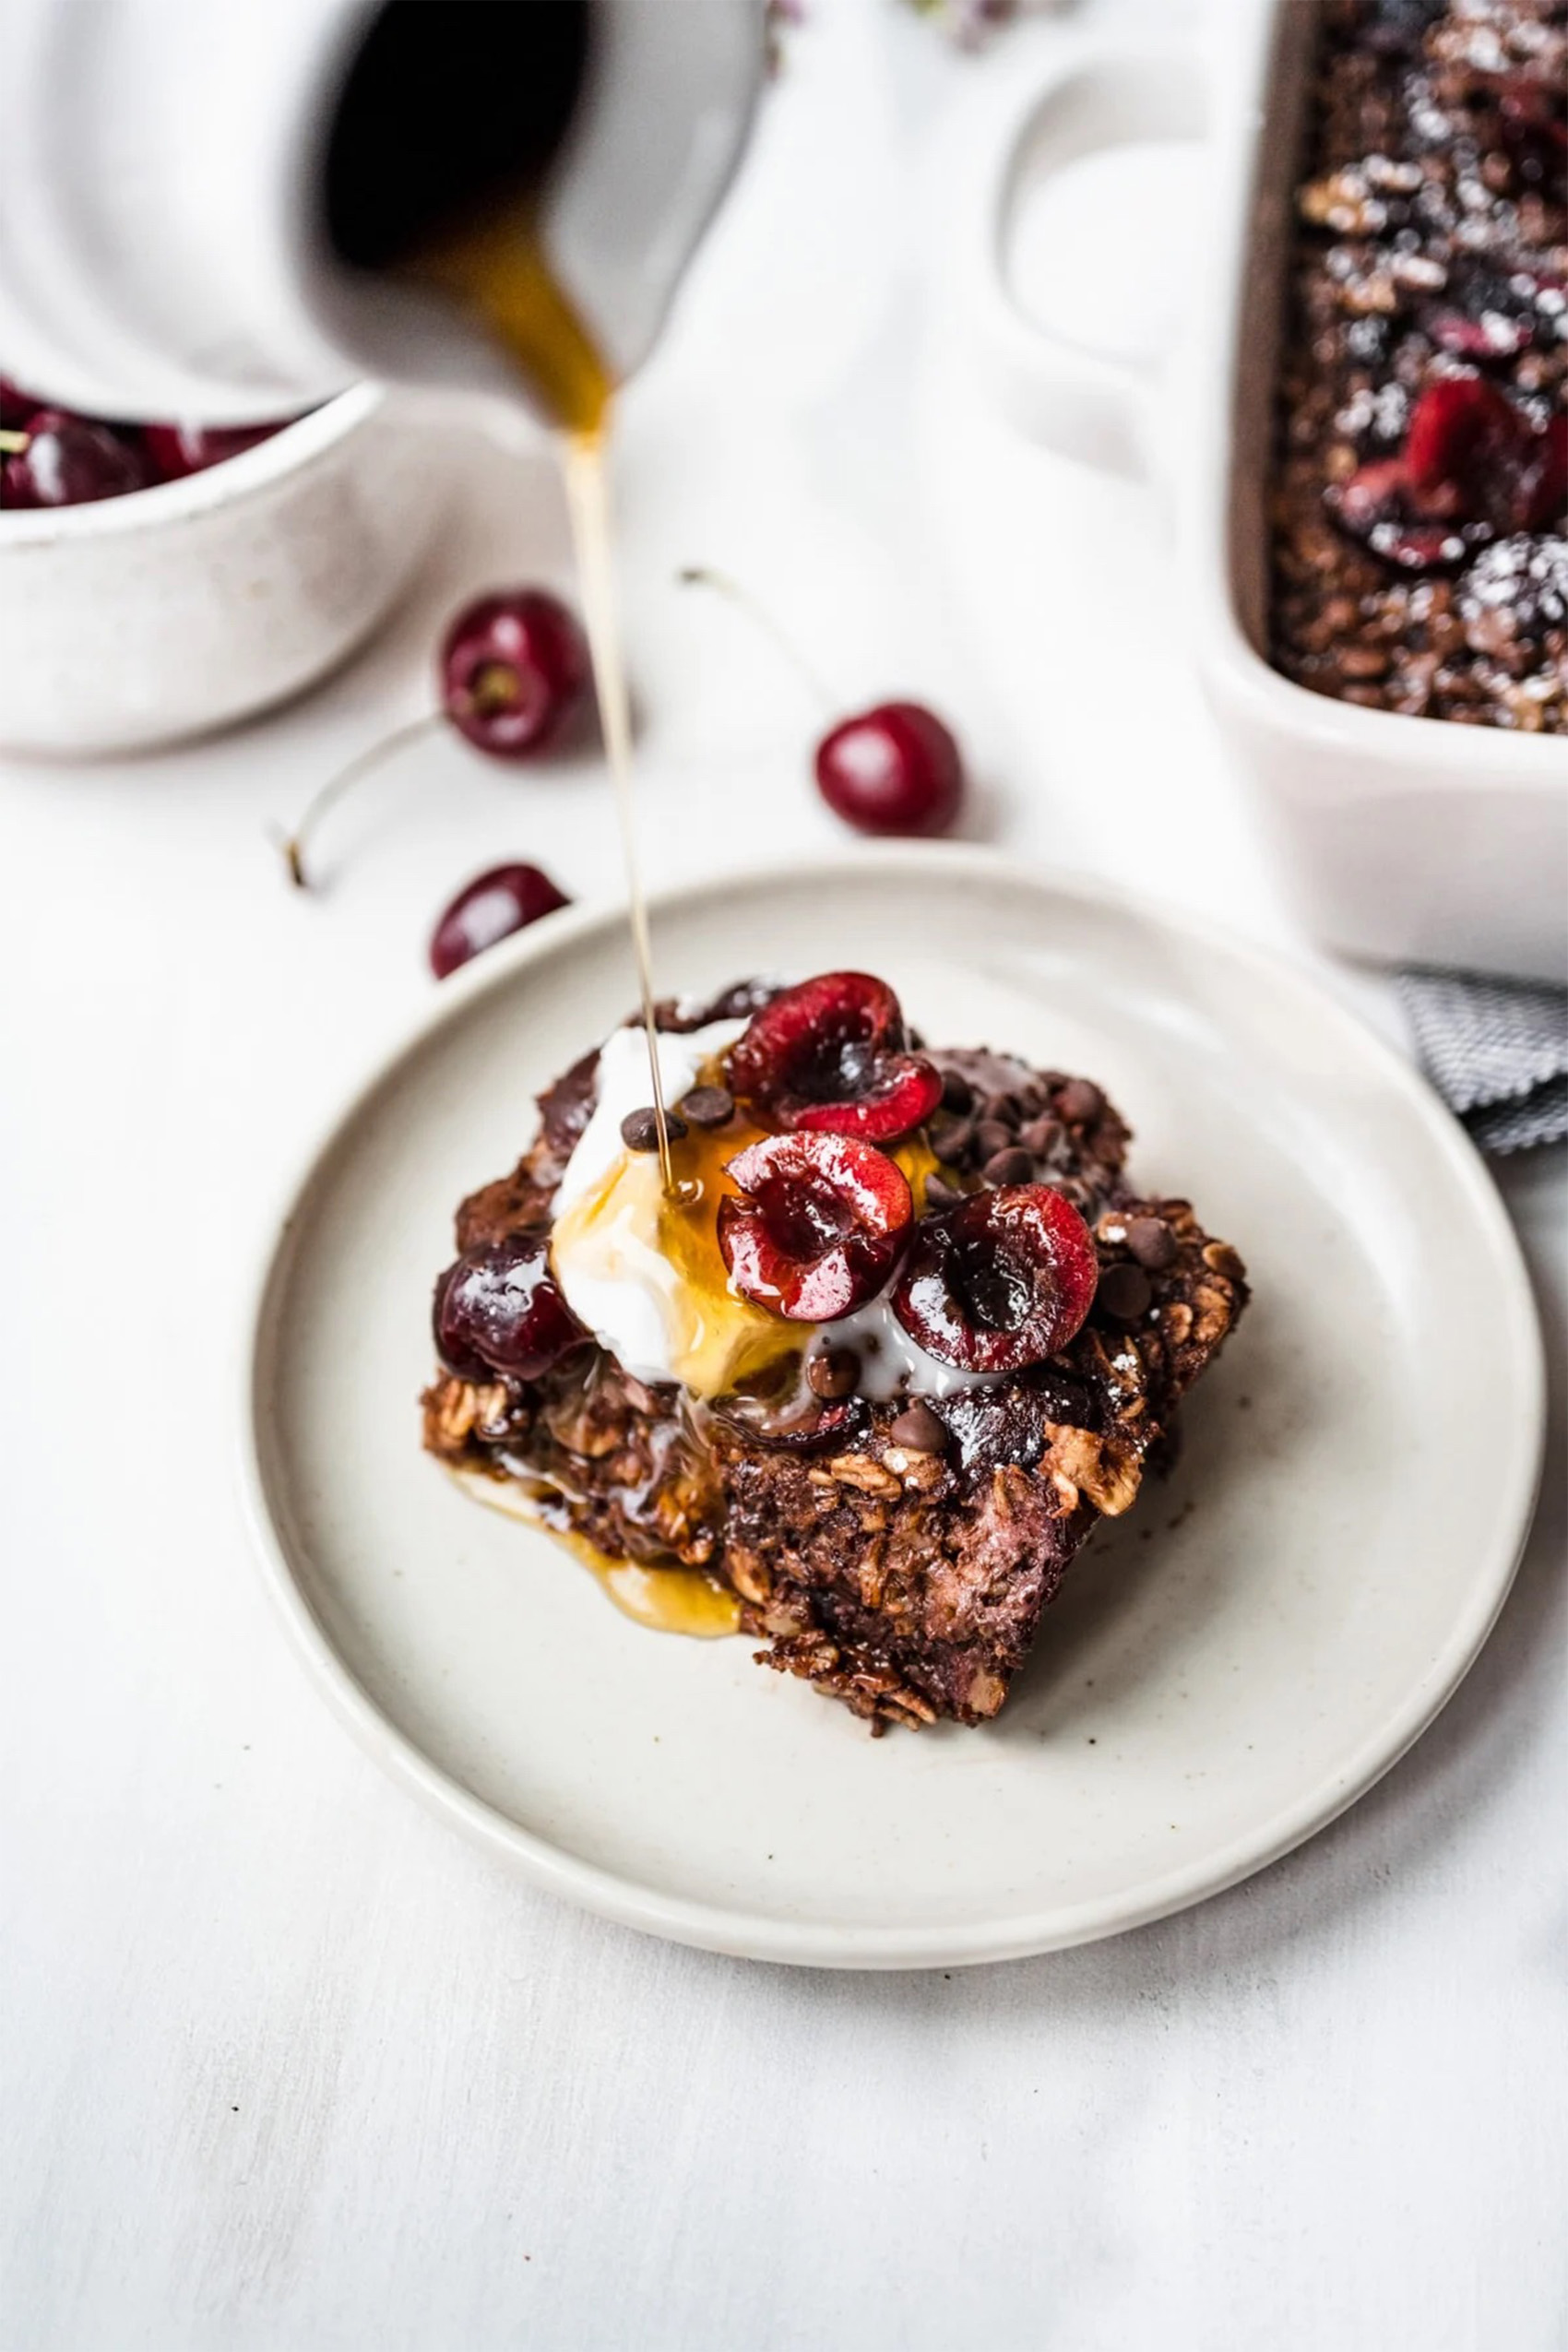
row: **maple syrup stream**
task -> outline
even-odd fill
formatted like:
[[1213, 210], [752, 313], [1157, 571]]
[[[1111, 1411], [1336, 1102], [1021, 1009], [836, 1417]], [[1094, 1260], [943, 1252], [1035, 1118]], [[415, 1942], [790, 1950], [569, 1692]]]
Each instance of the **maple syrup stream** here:
[[667, 1110], [659, 1060], [647, 908], [636, 849], [632, 730], [618, 614], [607, 457], [614, 385], [595, 344], [549, 268], [530, 217], [511, 213], [422, 249], [410, 271], [459, 295], [481, 317], [558, 426], [565, 490], [602, 735], [613, 785], [655, 1116], [661, 1184], [667, 1198], [680, 1198], [671, 1166]]

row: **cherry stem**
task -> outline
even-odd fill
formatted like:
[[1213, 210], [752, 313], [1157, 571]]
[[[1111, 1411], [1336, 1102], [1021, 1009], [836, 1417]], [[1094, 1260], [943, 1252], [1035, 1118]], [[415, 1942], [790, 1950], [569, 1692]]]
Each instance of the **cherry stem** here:
[[431, 711], [392, 731], [356, 757], [318, 790], [293, 832], [280, 836], [279, 843], [292, 885], [305, 891], [313, 886], [304, 863], [305, 843], [328, 810], [363, 776], [387, 757], [445, 723], [444, 712]]
[[743, 611], [794, 668], [829, 717], [842, 706], [841, 699], [833, 695], [822, 676], [766, 609], [742, 585], [725, 573], [706, 565], [683, 566], [677, 576], [682, 585], [697, 585], [713, 590]]

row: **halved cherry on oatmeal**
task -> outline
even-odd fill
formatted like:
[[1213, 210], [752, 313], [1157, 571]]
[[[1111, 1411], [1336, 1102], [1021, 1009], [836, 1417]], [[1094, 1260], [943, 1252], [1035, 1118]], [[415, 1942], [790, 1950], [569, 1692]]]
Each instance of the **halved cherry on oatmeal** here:
[[485, 1382], [498, 1373], [524, 1380], [537, 1379], [588, 1336], [560, 1292], [550, 1268], [548, 1235], [525, 1230], [468, 1252], [440, 1276], [434, 1292], [433, 1321], [437, 1349], [448, 1368], [461, 1377]]
[[729, 1055], [728, 1080], [734, 1092], [786, 1131], [819, 1132], [884, 1145], [911, 1133], [931, 1116], [942, 1099], [942, 1077], [926, 1056], [910, 1051], [898, 1000], [886, 983], [866, 973], [844, 971], [821, 975], [785, 991], [756, 1014]]
[[892, 1303], [898, 1320], [924, 1351], [944, 1364], [980, 1374], [1014, 1372], [1057, 1353], [1081, 1328], [1094, 1301], [1099, 1272], [1095, 1244], [1082, 1218], [1062, 1194], [1047, 1185], [1028, 1184], [969, 1194], [942, 1217], [923, 1220]]
[[788, 1320], [822, 1324], [844, 1316], [873, 1297], [893, 1273], [913, 1219], [913, 1204], [909, 1183], [897, 1165], [872, 1145], [837, 1134], [799, 1133], [769, 1135], [740, 1153], [727, 1167], [741, 1194], [720, 1201], [718, 1218], [719, 1246], [734, 1287], [748, 1300]]

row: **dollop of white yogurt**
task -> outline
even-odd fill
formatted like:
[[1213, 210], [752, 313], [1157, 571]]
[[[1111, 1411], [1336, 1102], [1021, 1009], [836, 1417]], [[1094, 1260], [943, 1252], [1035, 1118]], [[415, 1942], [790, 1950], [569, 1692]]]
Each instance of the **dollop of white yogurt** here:
[[861, 1361], [857, 1393], [873, 1401], [888, 1401], [907, 1392], [944, 1399], [993, 1385], [1004, 1375], [973, 1372], [942, 1363], [922, 1349], [897, 1318], [889, 1294], [885, 1292], [852, 1314], [818, 1328], [807, 1354], [820, 1354], [833, 1348], [853, 1348]]
[[[651, 1088], [647, 1036], [641, 1026], [614, 1030], [600, 1048], [594, 1111], [568, 1161], [556, 1196], [552, 1258], [555, 1279], [571, 1311], [627, 1371], [645, 1382], [689, 1380], [695, 1353], [712, 1336], [695, 1321], [690, 1288], [659, 1245], [660, 1187], [657, 1155], [628, 1153], [620, 1131], [624, 1116], [649, 1104]], [[656, 1043], [664, 1100], [671, 1108], [699, 1081], [704, 1066], [729, 1049], [747, 1025], [741, 1019], [714, 1022], [685, 1035], [660, 1033]]]

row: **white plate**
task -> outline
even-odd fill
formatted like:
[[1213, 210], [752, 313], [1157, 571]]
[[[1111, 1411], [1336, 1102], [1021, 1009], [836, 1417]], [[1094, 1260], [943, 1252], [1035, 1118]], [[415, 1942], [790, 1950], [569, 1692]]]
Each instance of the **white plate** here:
[[431, 1368], [426, 1306], [459, 1196], [510, 1166], [532, 1130], [530, 1094], [622, 1017], [633, 992], [621, 922], [592, 911], [555, 917], [447, 983], [426, 1022], [353, 1104], [314, 1163], [269, 1253], [248, 1372], [246, 1484], [270, 1585], [320, 1686], [373, 1753], [438, 1811], [547, 1888], [636, 1927], [742, 1955], [843, 1966], [952, 1965], [1028, 1954], [1117, 1931], [1197, 1901], [1288, 1851], [1365, 1791], [1430, 1722], [1471, 1663], [1504, 1597], [1528, 1526], [1538, 1467], [1543, 1394], [1538, 1335], [1518, 1251], [1489, 1178], [1460, 1131], [1407, 1067], [1305, 977], [1231, 938], [1099, 890], [1051, 885], [984, 851], [905, 847], [678, 893], [656, 910], [656, 964], [665, 987], [696, 992], [762, 968], [800, 974], [851, 961], [889, 977], [917, 1026], [946, 1043], [987, 1042], [1099, 1077], [1137, 1129], [1134, 1170], [1151, 1189], [1185, 1193], [1250, 1263], [1256, 1297], [1226, 1357], [1192, 1400], [1181, 1467], [1082, 1555], [999, 1722], [871, 1739], [848, 1711], [753, 1665], [745, 1640], [697, 1643], [638, 1629], [550, 1538], [474, 1505], [419, 1450], [415, 1398]]

